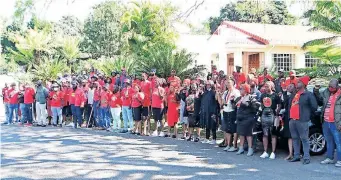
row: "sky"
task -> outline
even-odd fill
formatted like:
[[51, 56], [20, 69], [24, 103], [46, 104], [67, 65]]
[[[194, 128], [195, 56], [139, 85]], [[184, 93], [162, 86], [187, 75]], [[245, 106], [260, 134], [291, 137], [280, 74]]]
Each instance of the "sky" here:
[[[54, 21], [58, 21], [62, 16], [67, 15], [73, 15], [83, 21], [86, 19], [91, 9], [91, 7], [106, 0], [36, 0], [36, 5], [35, 10], [39, 17], [47, 20]], [[200, 24], [205, 21], [211, 16], [218, 16], [219, 14], [220, 8], [229, 2], [233, 1], [235, 0], [205, 0], [204, 4], [202, 5], [187, 19], [191, 24], [196, 25]], [[13, 14], [14, 10], [15, 0], [0, 0], [0, 16], [4, 17], [9, 20]], [[178, 7], [183, 11], [187, 10], [191, 6], [194, 4], [195, 0], [168, 0]], [[301, 15], [302, 11], [302, 5], [295, 3], [290, 6], [289, 10], [292, 14], [297, 16]], [[159, 3], [164, 0], [149, 0], [154, 3]], [[48, 6], [45, 3], [51, 1], [53, 2]], [[123, 0], [122, 1], [128, 2], [131, 0]]]

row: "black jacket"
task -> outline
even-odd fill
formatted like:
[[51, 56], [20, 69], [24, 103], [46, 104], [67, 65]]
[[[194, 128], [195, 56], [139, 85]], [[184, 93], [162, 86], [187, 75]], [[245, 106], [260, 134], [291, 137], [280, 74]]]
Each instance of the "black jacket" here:
[[[313, 93], [312, 93], [307, 90], [305, 90], [301, 95], [299, 101], [299, 110], [300, 116], [299, 120], [303, 122], [309, 122], [318, 108], [317, 101]], [[288, 109], [290, 110], [294, 96], [295, 95], [291, 96], [289, 100], [289, 104]], [[290, 116], [290, 112], [289, 113], [289, 118]]]

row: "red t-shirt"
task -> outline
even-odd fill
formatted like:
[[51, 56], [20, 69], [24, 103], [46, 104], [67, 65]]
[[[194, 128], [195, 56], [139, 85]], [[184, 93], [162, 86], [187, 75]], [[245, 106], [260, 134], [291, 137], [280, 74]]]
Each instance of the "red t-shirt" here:
[[95, 88], [94, 95], [94, 101], [99, 101], [100, 99], [101, 94], [101, 90], [99, 86], [96, 90]]
[[153, 90], [155, 87], [156, 82], [155, 82], [157, 78], [157, 76], [152, 76], [154, 77], [149, 78], [149, 81], [151, 82], [151, 86]]
[[2, 94], [4, 98], [4, 102], [6, 103], [10, 102], [9, 101], [8, 93], [9, 89], [10, 88], [6, 87], [2, 89]]
[[67, 106], [68, 101], [69, 103], [70, 96], [72, 92], [72, 88], [71, 88], [66, 87], [62, 88], [62, 91], [64, 96], [63, 101], [64, 102], [63, 105], [66, 106]]
[[160, 87], [156, 88], [153, 89], [152, 98], [152, 107], [155, 108], [162, 108], [164, 107], [163, 103], [163, 99], [165, 95], [165, 91], [164, 88]]
[[127, 87], [123, 89], [121, 93], [122, 102], [122, 106], [130, 106], [131, 104], [132, 98], [132, 94], [133, 96], [134, 90], [130, 87], [127, 88]]
[[100, 107], [107, 107], [109, 106], [109, 102], [110, 96], [111, 95], [110, 92], [106, 91], [102, 91], [101, 93], [100, 100]]
[[98, 82], [100, 86], [104, 86], [105, 84], [104, 80], [98, 80]]
[[335, 107], [336, 101], [341, 94], [341, 89], [339, 89], [335, 94], [331, 95], [330, 96], [325, 109], [324, 116], [324, 120], [327, 122], [335, 122], [334, 111], [335, 113]]
[[132, 87], [136, 87], [134, 86], [138, 85], [140, 86], [141, 85], [141, 81], [137, 79], [135, 80], [133, 80], [132, 85]]
[[287, 87], [291, 84], [295, 84], [293, 85], [297, 86], [298, 78], [296, 77], [292, 80], [289, 78], [291, 77], [287, 78], [285, 82], [285, 86]]
[[265, 75], [267, 76], [262, 75], [258, 77], [258, 83], [263, 84], [263, 82], [265, 78], [269, 81], [273, 81], [275, 79], [269, 74]]
[[115, 94], [112, 93], [110, 97], [110, 101], [109, 103], [111, 108], [115, 108], [123, 106], [122, 105], [121, 97], [120, 92], [118, 92]]
[[25, 87], [24, 98], [24, 103], [26, 104], [30, 104], [34, 102], [34, 100], [35, 92], [33, 88], [29, 87], [27, 87], [26, 89]]
[[75, 90], [75, 96], [74, 105], [78, 107], [79, 106], [83, 106], [86, 100], [84, 91], [80, 88], [77, 88], [76, 92]]
[[246, 75], [243, 73], [241, 73], [235, 72], [233, 75], [235, 79], [236, 83], [236, 88], [239, 89], [240, 85], [245, 83], [247, 78], [246, 79]]
[[131, 106], [134, 107], [138, 107], [142, 106], [142, 105], [144, 98], [144, 94], [141, 92], [137, 92], [139, 93], [134, 93], [134, 95], [132, 97], [132, 102]]
[[150, 106], [151, 102], [151, 82], [147, 80], [146, 81], [142, 81], [141, 84], [141, 90], [144, 94], [145, 96], [143, 102], [143, 106], [146, 107]]
[[116, 81], [116, 77], [111, 77], [111, 84], [115, 85]]
[[180, 87], [180, 85], [181, 81], [179, 77], [176, 76], [172, 77], [172, 76], [168, 78], [168, 82], [170, 83], [170, 86], [176, 87]]
[[10, 89], [8, 92], [9, 102], [11, 104], [18, 104], [18, 91], [14, 89]]
[[64, 96], [63, 92], [59, 91], [55, 92], [53, 91], [49, 93], [49, 96], [52, 98], [50, 102], [51, 107], [61, 107], [62, 105], [62, 101], [64, 97]]
[[75, 103], [75, 92], [71, 87], [69, 94], [69, 103], [70, 105], [74, 105]]
[[303, 92], [299, 91], [300, 92], [297, 92], [292, 101], [292, 103], [290, 109], [290, 118], [295, 120], [299, 120], [300, 116], [299, 102], [300, 96]]

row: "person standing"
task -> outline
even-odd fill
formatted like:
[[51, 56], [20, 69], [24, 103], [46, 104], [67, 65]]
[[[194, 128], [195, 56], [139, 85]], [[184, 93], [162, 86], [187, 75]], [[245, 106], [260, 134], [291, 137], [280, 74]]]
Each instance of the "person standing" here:
[[100, 97], [100, 127], [101, 125], [100, 129], [102, 130], [106, 129], [105, 130], [109, 131], [111, 126], [110, 121], [111, 121], [109, 111], [109, 102], [111, 94], [109, 90], [109, 84], [106, 84], [106, 85], [102, 87], [102, 89]]
[[18, 98], [19, 108], [21, 113], [20, 124], [18, 125], [25, 125], [23, 124], [27, 122], [27, 116], [25, 112], [24, 96], [24, 92], [25, 92], [24, 86], [20, 86], [19, 91]]
[[336, 153], [337, 157], [335, 167], [341, 167], [341, 89], [338, 83], [338, 79], [332, 79], [329, 83], [329, 88], [325, 90], [321, 93], [319, 93], [319, 86], [314, 87], [314, 93], [317, 98], [319, 104], [322, 105], [322, 112], [321, 116], [323, 120], [323, 131], [327, 144], [327, 158], [320, 163], [323, 164], [334, 164], [334, 150], [336, 147]]
[[13, 112], [16, 116], [16, 122], [18, 122], [19, 121], [18, 116], [18, 98], [19, 92], [16, 88], [16, 84], [12, 82], [11, 87], [8, 92], [9, 102], [9, 121], [6, 123], [11, 124], [13, 123]]
[[[213, 88], [214, 84], [215, 83], [211, 80], [206, 81], [206, 89], [203, 95], [201, 103], [201, 114], [202, 112], [200, 124], [202, 128], [206, 128], [206, 139], [202, 142], [204, 143], [208, 143], [214, 145], [216, 144], [216, 139], [217, 119], [217, 105], [218, 107], [217, 101], [215, 97], [215, 92]], [[211, 133], [212, 131], [212, 141], [209, 140]]]
[[307, 75], [298, 79], [297, 85], [297, 92], [294, 97], [290, 101], [291, 103], [289, 104], [290, 110], [290, 119], [289, 125], [292, 138], [293, 139], [294, 155], [293, 159], [290, 160], [290, 162], [295, 162], [300, 161], [300, 157], [301, 141], [303, 146], [303, 164], [310, 164], [309, 143], [309, 122], [312, 115], [317, 109], [317, 103], [316, 99], [312, 93], [305, 89], [308, 84], [310, 79]]
[[[58, 124], [61, 128], [62, 126], [63, 121], [62, 110], [62, 102], [64, 97], [63, 93], [60, 89], [60, 87], [58, 84], [54, 83], [53, 85], [52, 83], [52, 90], [49, 94], [49, 97], [51, 101], [51, 107], [53, 122], [53, 126], [56, 127], [57, 125]], [[58, 119], [58, 123], [57, 121]]]
[[285, 81], [285, 86], [288, 86], [290, 84], [295, 84], [293, 85], [297, 86], [298, 78], [297, 79], [295, 70], [291, 70], [289, 73], [289, 79], [288, 77]]
[[76, 119], [74, 119], [74, 128], [77, 128], [77, 124], [80, 128], [81, 127], [83, 119], [82, 118], [82, 113], [81, 108], [83, 108], [86, 100], [84, 91], [83, 90], [82, 85], [77, 83], [74, 87], [75, 88], [74, 95], [74, 108], [76, 115]]
[[92, 83], [90, 83], [89, 88], [87, 93], [87, 97], [86, 112], [85, 118], [87, 122], [87, 126], [89, 127], [93, 127], [94, 117], [93, 112], [94, 114], [94, 97], [95, 91], [94, 84]]
[[168, 129], [168, 135], [166, 135], [166, 137], [170, 136], [171, 130], [171, 128], [174, 128], [174, 134], [170, 137], [175, 138], [177, 137], [177, 129], [176, 125], [178, 121], [179, 117], [178, 109], [179, 107], [179, 103], [177, 97], [177, 95], [175, 91], [175, 87], [171, 86], [170, 85], [169, 92], [168, 94], [167, 92], [167, 99], [168, 109], [167, 113], [168, 119], [167, 117]]
[[[277, 131], [278, 124], [277, 126], [275, 120], [279, 121], [279, 112], [281, 109], [281, 100], [279, 96], [274, 92], [275, 90], [275, 86], [273, 82], [272, 81], [268, 81], [264, 84], [265, 92], [265, 93], [261, 95], [261, 110], [262, 108], [261, 118], [263, 133], [263, 143], [264, 151], [262, 155], [260, 157], [264, 159], [265, 158], [275, 159], [275, 155], [277, 142], [278, 130]], [[268, 141], [270, 135], [271, 137], [272, 153], [270, 155], [267, 153], [268, 147]]]
[[[222, 129], [224, 132], [226, 147], [223, 151], [233, 152], [237, 151], [237, 143], [238, 137], [236, 131], [237, 126], [236, 121], [236, 110], [237, 112], [236, 105], [236, 99], [240, 97], [240, 91], [234, 87], [235, 85], [235, 81], [231, 78], [227, 80], [227, 89], [224, 93], [222, 97], [222, 102], [221, 106], [223, 107], [223, 112]], [[233, 136], [233, 140], [232, 142], [232, 138]]]
[[113, 131], [117, 131], [121, 129], [121, 121], [120, 117], [122, 104], [121, 97], [118, 86], [115, 86], [113, 92], [110, 97], [110, 102], [109, 102], [111, 114], [113, 118]]
[[126, 79], [125, 82], [124, 87], [121, 93], [122, 103], [122, 113], [124, 128], [121, 132], [122, 133], [127, 133], [130, 129], [133, 130], [133, 118], [131, 106], [132, 98], [134, 91], [131, 86], [131, 83], [129, 79]]
[[184, 83], [182, 87], [177, 95], [178, 95], [178, 99], [180, 100], [180, 119], [179, 123], [182, 125], [183, 137], [182, 135], [181, 139], [186, 139], [186, 135], [188, 130], [188, 124], [189, 126], [188, 119], [188, 115], [186, 105], [186, 98], [188, 97], [189, 93], [189, 86], [186, 86], [188, 85]]
[[5, 87], [2, 90], [3, 104], [4, 102], [5, 112], [6, 119], [5, 123], [8, 123], [9, 117], [9, 103], [8, 92], [9, 88], [7, 83], [5, 83]]
[[262, 88], [263, 85], [268, 81], [272, 81], [275, 79], [269, 74], [268, 73], [268, 68], [265, 67], [263, 71], [263, 74], [258, 77], [258, 83], [259, 89]]
[[141, 135], [142, 131], [142, 127], [141, 123], [142, 117], [141, 119], [142, 111], [142, 106], [144, 98], [144, 94], [141, 91], [140, 85], [136, 84], [134, 87], [134, 93], [132, 97], [132, 101], [131, 105], [133, 113], [133, 118], [135, 122], [135, 129], [132, 130], [133, 135], [134, 134]]
[[[152, 135], [153, 136], [158, 136], [163, 137], [164, 135], [165, 137], [164, 132], [162, 132], [163, 127], [162, 116], [162, 111], [164, 107], [165, 90], [161, 87], [162, 81], [161, 79], [157, 78], [154, 83], [155, 83], [155, 87], [152, 92], [152, 101], [151, 105], [155, 123], [155, 130]], [[159, 135], [158, 131], [159, 132], [158, 128], [162, 129], [159, 131], [161, 131]]]
[[46, 106], [48, 94], [48, 90], [42, 85], [42, 81], [40, 80], [38, 80], [37, 82], [36, 95], [35, 93], [36, 107], [36, 112], [38, 124], [36, 125], [39, 126], [46, 127], [46, 121], [47, 111]]
[[278, 72], [278, 77], [274, 80], [275, 88], [275, 92], [278, 93], [282, 93], [283, 91], [283, 86], [284, 82], [283, 84], [284, 76], [284, 71], [283, 69], [279, 69]]
[[27, 122], [26, 126], [32, 126], [33, 120], [33, 105], [35, 96], [35, 92], [34, 88], [33, 88], [27, 83], [25, 83], [24, 88], [25, 89], [24, 96], [24, 103], [25, 107], [24, 109], [24, 113], [27, 119], [28, 123]]
[[142, 120], [144, 123], [144, 132], [143, 134], [147, 136], [150, 134], [150, 121], [151, 107], [150, 109], [151, 104], [152, 88], [151, 83], [148, 79], [148, 75], [145, 71], [144, 73], [142, 73], [143, 80], [141, 83], [141, 89], [144, 94], [143, 106], [142, 111]]
[[236, 66], [236, 72], [233, 73], [233, 76], [236, 83], [236, 88], [239, 89], [240, 85], [245, 83], [247, 79], [246, 75], [242, 72], [241, 73], [242, 67], [240, 66]]
[[[179, 77], [176, 76], [176, 72], [175, 70], [171, 70], [171, 75], [172, 76], [168, 77], [167, 82], [171, 85], [169, 86], [173, 86], [175, 88], [181, 87], [180, 86], [181, 81]], [[187, 84], [188, 86], [190, 85], [188, 84]], [[185, 81], [184, 83], [186, 83]]]

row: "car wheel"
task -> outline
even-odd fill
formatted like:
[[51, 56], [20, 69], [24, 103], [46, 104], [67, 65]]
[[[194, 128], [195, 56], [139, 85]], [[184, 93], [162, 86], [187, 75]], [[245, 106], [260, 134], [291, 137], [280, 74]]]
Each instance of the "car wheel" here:
[[310, 153], [312, 155], [321, 155], [325, 153], [326, 149], [326, 142], [325, 138], [323, 134], [320, 129], [315, 128], [314, 129], [310, 129], [309, 135]]

